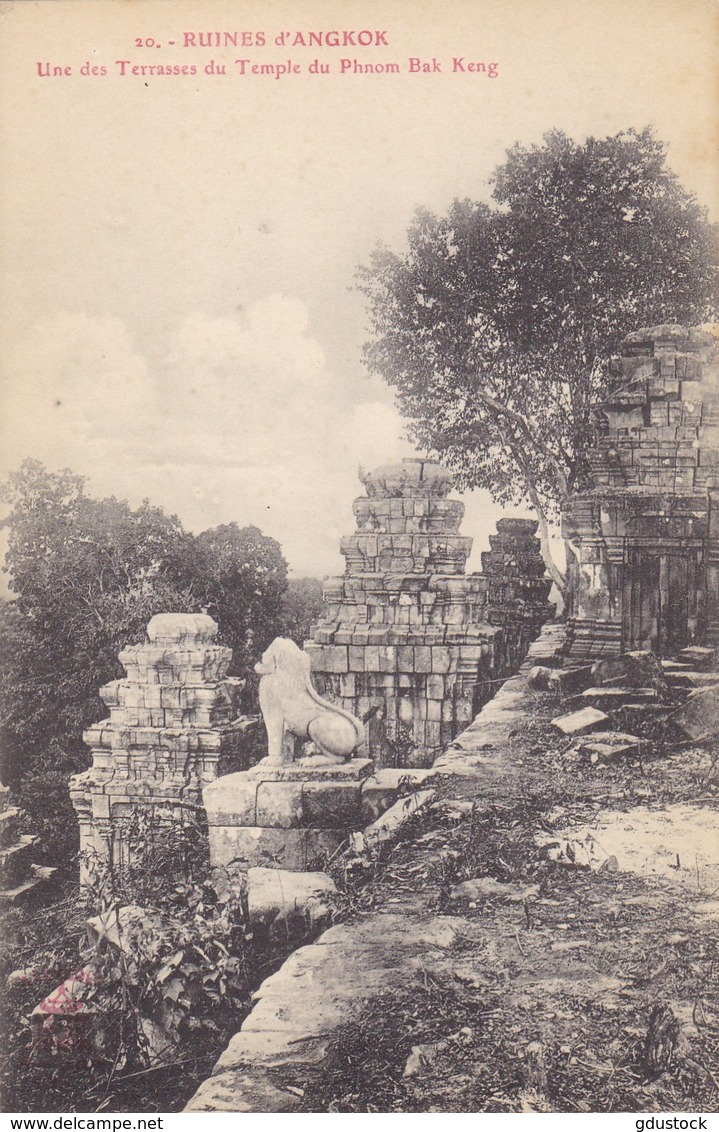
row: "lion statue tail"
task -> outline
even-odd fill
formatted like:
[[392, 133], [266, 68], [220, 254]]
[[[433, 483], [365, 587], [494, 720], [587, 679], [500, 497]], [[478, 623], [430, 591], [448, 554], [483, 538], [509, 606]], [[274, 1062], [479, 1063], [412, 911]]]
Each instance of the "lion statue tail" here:
[[361, 721], [350, 712], [336, 704], [320, 696], [313, 686], [309, 678], [307, 681], [307, 690], [314, 702], [315, 702], [324, 709], [335, 713], [341, 716], [350, 722], [355, 732], [357, 740], [356, 747], [359, 747], [365, 739], [365, 730]]

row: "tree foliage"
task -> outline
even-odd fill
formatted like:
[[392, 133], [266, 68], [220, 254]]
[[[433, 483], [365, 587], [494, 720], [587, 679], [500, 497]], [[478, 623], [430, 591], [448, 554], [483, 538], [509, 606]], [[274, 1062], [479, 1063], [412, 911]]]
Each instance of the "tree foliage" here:
[[285, 622], [284, 632], [301, 647], [309, 637], [311, 628], [321, 617], [323, 610], [323, 584], [321, 580], [311, 577], [289, 578], [287, 590], [283, 597], [283, 610]]
[[419, 446], [437, 456], [455, 472], [460, 488], [487, 487], [498, 502], [529, 501], [539, 517], [545, 558], [551, 568], [546, 526], [567, 492], [583, 487], [588, 472], [585, 455], [593, 434], [591, 410], [607, 388], [609, 359], [623, 337], [638, 326], [665, 322], [698, 323], [717, 313], [716, 229], [709, 224], [705, 212], [666, 166], [664, 147], [648, 129], [578, 144], [559, 132], [547, 133], [541, 146], [514, 146], [493, 178], [493, 205], [457, 199], [444, 217], [419, 210], [409, 230], [406, 250], [401, 256], [380, 246], [358, 273], [360, 288], [367, 297], [373, 339], [365, 346], [365, 363], [397, 390], [399, 407], [410, 423], [410, 435]]
[[287, 568], [278, 542], [264, 535], [255, 525], [241, 528], [234, 522], [202, 532], [195, 540], [194, 584], [201, 606], [219, 623], [221, 640], [233, 649], [232, 673], [247, 676], [264, 649], [282, 630], [282, 599], [287, 587]]
[[57, 839], [62, 828], [71, 842], [75, 832], [66, 787], [68, 775], [87, 766], [88, 752], [81, 740], [83, 730], [107, 714], [97, 689], [123, 674], [117, 655], [125, 645], [143, 640], [147, 622], [156, 612], [207, 612], [219, 622], [221, 639], [233, 648], [233, 672], [248, 675], [256, 658], [282, 627], [280, 600], [286, 584], [286, 566], [278, 544], [254, 527], [224, 526], [194, 536], [184, 531], [179, 520], [146, 501], [137, 509], [116, 498], [97, 500], [86, 495], [84, 480], [68, 471], [50, 474], [38, 461], [28, 460], [10, 477], [3, 493], [10, 510], [4, 523], [10, 539], [5, 567], [13, 597], [0, 606], [0, 732], [3, 744], [2, 780], [16, 790], [46, 845]]

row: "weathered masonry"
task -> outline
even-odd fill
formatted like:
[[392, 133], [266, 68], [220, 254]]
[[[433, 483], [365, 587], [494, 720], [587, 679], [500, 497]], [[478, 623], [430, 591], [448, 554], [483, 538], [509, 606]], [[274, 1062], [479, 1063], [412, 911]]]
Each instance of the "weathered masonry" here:
[[644, 648], [668, 655], [689, 644], [719, 645], [719, 355], [717, 338], [705, 332], [676, 325], [664, 325], [639, 330], [627, 337], [615, 365], [616, 385], [599, 414], [601, 437], [591, 456], [591, 488], [569, 498], [563, 512], [563, 534], [568, 543], [570, 590], [569, 654], [580, 658]]
[[236, 704], [242, 681], [226, 676], [233, 650], [216, 643], [217, 625], [210, 617], [200, 614], [161, 614], [150, 619], [146, 642], [126, 648], [119, 657], [128, 675], [99, 689], [111, 715], [86, 731], [83, 737], [92, 752], [93, 766], [70, 780], [70, 794], [78, 816], [85, 877], [98, 865], [120, 870], [128, 863], [128, 838], [131, 819], [144, 811], [153, 822], [181, 819], [183, 807], [195, 811], [202, 806], [202, 788], [217, 777], [220, 758], [238, 759], [244, 741]]
[[502, 519], [482, 560], [483, 573], [464, 573], [473, 540], [458, 533], [465, 508], [460, 500], [448, 498], [453, 484], [451, 474], [431, 460], [412, 459], [378, 469], [362, 478], [367, 493], [353, 502], [358, 530], [340, 542], [346, 561], [346, 575], [326, 581], [324, 614], [305, 647], [319, 691], [366, 721], [367, 741], [365, 751], [381, 766], [399, 765], [424, 766], [470, 722], [494, 689], [491, 682], [517, 671], [529, 645], [553, 611], [547, 600], [551, 582], [546, 578], [533, 520]]

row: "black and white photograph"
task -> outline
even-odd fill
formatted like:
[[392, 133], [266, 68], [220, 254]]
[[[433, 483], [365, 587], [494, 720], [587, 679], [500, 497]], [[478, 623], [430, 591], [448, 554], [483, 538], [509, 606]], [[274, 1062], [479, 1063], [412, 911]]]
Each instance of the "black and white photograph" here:
[[482, 1119], [603, 1116], [600, 1129], [706, 1129], [719, 1104], [719, 9], [696, 0], [0, 0], [0, 1014], [0, 1103], [12, 1129], [194, 1129], [203, 1114], [482, 1114]]

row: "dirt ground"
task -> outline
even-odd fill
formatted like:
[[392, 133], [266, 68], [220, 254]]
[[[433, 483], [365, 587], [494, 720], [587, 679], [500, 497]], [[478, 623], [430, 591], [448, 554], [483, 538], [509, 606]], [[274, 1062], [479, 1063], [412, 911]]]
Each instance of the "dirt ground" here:
[[[662, 725], [644, 724], [640, 755], [608, 765], [590, 763], [549, 722], [567, 706], [548, 694], [536, 693], [521, 727], [485, 751], [496, 758], [495, 773], [484, 777], [449, 776], [439, 780], [438, 800], [404, 835], [371, 874], [345, 885], [350, 914], [357, 917], [380, 909], [464, 916], [466, 929], [450, 956], [425, 967], [421, 986], [368, 1000], [363, 1016], [335, 1033], [321, 1070], [282, 1071], [282, 1083], [300, 1097], [302, 1111], [378, 1112], [565, 1111], [715, 1111], [719, 1100], [719, 898], [713, 864], [719, 857], [719, 775], [713, 743], [688, 745]], [[670, 850], [647, 844], [646, 861], [626, 856], [622, 818], [670, 833], [665, 816], [678, 808], [684, 823], [674, 876]], [[610, 814], [618, 850], [588, 864], [564, 851], [574, 832], [597, 827]], [[696, 845], [686, 844], [694, 806], [700, 806], [705, 827]], [[618, 712], [613, 723], [624, 731], [632, 730]]]
[[[324, 1052], [317, 1062], [255, 1066], [277, 1111], [337, 1112], [716, 1111], [719, 1098], [719, 742], [690, 743], [651, 713], [639, 719], [620, 709], [611, 717], [611, 727], [641, 736], [641, 746], [627, 757], [594, 763], [550, 723], [573, 705], [558, 695], [531, 691], [521, 679], [502, 689], [458, 757], [457, 771], [433, 778], [434, 802], [374, 857], [348, 851], [329, 866], [341, 892], [334, 919], [381, 936], [383, 913], [406, 914], [407, 921], [437, 929], [451, 920], [457, 939], [447, 947], [422, 951], [416, 978], [377, 980], [379, 992], [356, 1003], [350, 994], [348, 1022], [320, 1037]], [[136, 1078], [147, 1111], [181, 1108], [206, 1076], [227, 1038], [197, 1050], [196, 1064], [184, 1064], [180, 1083], [175, 1066], [147, 1092], [145, 1076]], [[107, 1110], [137, 1108], [135, 1093], [123, 1103], [92, 1079], [85, 1091]], [[254, 1070], [251, 1065], [229, 1074], [230, 1109]], [[36, 1087], [49, 1093], [46, 1077], [29, 1085], [28, 1109], [37, 1108]], [[253, 986], [283, 962], [276, 954]], [[81, 1081], [73, 1104], [84, 1110]], [[242, 1111], [269, 1111], [262, 1100]], [[309, 1016], [322, 1004], [309, 1001]]]

